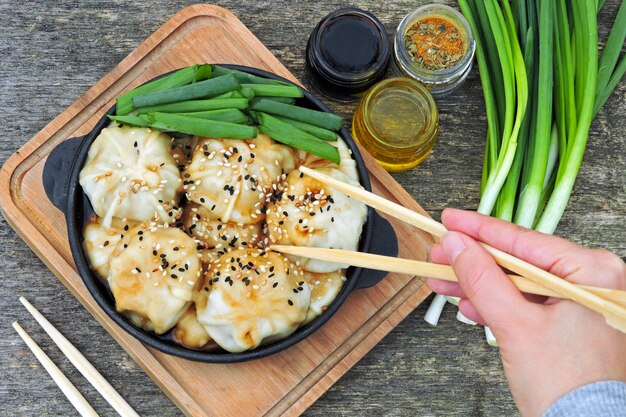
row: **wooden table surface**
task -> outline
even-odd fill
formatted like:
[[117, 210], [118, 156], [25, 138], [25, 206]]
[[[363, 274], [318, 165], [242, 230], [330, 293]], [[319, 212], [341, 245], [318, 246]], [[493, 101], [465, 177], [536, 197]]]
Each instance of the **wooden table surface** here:
[[[7, 158], [107, 72], [172, 15], [194, 2], [142, 0], [114, 1], [94, 0], [77, 1], [59, 0], [32, 2], [4, 0], [0, 1], [0, 94], [3, 104], [0, 108], [0, 162]], [[437, 329], [423, 322], [425, 305], [416, 310], [304, 414], [308, 416], [506, 416], [518, 415], [501, 369], [498, 351], [485, 344], [482, 328], [463, 325], [455, 320], [456, 308], [448, 306]], [[9, 325], [17, 319], [65, 373], [103, 417], [116, 414], [64, 357], [19, 303], [18, 296], [25, 295], [71, 340], [142, 416], [178, 416], [180, 412], [28, 248], [4, 221], [0, 218], [0, 312], [0, 327], [6, 336], [0, 340], [0, 415], [25, 416], [64, 416], [77, 414]], [[622, 82], [592, 126], [584, 162], [571, 200], [557, 233], [581, 244], [611, 250], [622, 257], [626, 257], [626, 198], [624, 178], [626, 147], [626, 84]], [[445, 207], [477, 208], [486, 122], [478, 72], [474, 69], [466, 83], [452, 95], [438, 101], [441, 115], [439, 140], [431, 154], [419, 168], [393, 175], [435, 219]], [[227, 1], [217, 3], [233, 11], [270, 50], [300, 79], [304, 74], [304, 49], [308, 35], [319, 19], [347, 3], [332, 1]], [[392, 35], [401, 17], [425, 1], [369, 1], [361, 0], [349, 3], [376, 14]], [[600, 17], [601, 40], [605, 37], [619, 0], [609, 0]], [[356, 103], [341, 105], [326, 101], [332, 109], [350, 119]]]

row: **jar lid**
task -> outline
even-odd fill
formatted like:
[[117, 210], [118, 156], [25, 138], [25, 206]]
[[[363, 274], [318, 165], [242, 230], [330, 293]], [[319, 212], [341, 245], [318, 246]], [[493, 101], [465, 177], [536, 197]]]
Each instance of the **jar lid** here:
[[361, 85], [369, 86], [379, 78], [385, 71], [388, 65], [390, 57], [390, 51], [388, 34], [380, 21], [370, 13], [356, 8], [342, 8], [331, 13], [320, 21], [313, 31], [310, 37], [307, 57], [310, 65], [318, 74], [327, 80], [341, 86], [351, 86], [355, 87]]

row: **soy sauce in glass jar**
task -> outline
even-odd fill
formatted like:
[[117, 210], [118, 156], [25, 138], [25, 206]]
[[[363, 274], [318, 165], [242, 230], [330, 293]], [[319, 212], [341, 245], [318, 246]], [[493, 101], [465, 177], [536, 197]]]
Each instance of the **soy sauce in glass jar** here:
[[309, 38], [306, 50], [307, 75], [316, 89], [329, 98], [340, 101], [350, 101], [376, 83], [382, 79], [389, 64], [391, 53], [387, 32], [381, 22], [371, 14], [356, 8], [343, 8], [331, 13], [320, 21], [314, 29]]

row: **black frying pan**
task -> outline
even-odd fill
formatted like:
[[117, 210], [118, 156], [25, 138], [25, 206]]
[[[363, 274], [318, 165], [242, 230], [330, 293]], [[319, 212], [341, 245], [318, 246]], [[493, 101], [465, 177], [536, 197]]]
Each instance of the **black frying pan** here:
[[[79, 183], [79, 173], [85, 161], [91, 144], [110, 120], [104, 115], [90, 133], [82, 137], [71, 138], [56, 147], [47, 158], [43, 173], [43, 182], [46, 193], [51, 202], [64, 213], [67, 223], [68, 237], [73, 257], [79, 273], [89, 291], [101, 308], [123, 329], [142, 342], [163, 352], [191, 360], [214, 363], [228, 363], [245, 361], [265, 357], [288, 348], [305, 338], [320, 328], [340, 307], [353, 290], [373, 286], [385, 277], [386, 272], [350, 267], [347, 272], [347, 280], [342, 290], [324, 313], [286, 338], [250, 351], [239, 353], [231, 353], [224, 351], [192, 349], [183, 346], [173, 340], [170, 332], [160, 335], [136, 327], [123, 315], [116, 311], [113, 297], [106, 282], [100, 279], [91, 269], [83, 245], [83, 229], [94, 213], [88, 198]], [[397, 238], [391, 225], [371, 208], [368, 208], [368, 217], [363, 229], [358, 251], [397, 257], [398, 249]], [[347, 129], [343, 128], [339, 133], [350, 149], [356, 162], [361, 185], [367, 190], [371, 190], [368, 173], [356, 144]], [[330, 112], [329, 108], [307, 91], [304, 91], [305, 96], [298, 100], [298, 105], [322, 111]], [[271, 73], [255, 68], [230, 65], [223, 65], [259, 76], [290, 82], [290, 81]], [[116, 110], [114, 105], [106, 114], [113, 114]]]

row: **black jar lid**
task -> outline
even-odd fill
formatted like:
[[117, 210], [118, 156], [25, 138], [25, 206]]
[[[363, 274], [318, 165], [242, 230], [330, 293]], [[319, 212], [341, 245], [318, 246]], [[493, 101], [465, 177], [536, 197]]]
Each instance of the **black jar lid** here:
[[333, 97], [356, 94], [364, 91], [377, 82], [383, 77], [390, 60], [390, 51], [388, 34], [380, 21], [370, 13], [356, 8], [342, 8], [331, 13], [318, 23], [309, 37], [306, 56], [308, 69], [313, 79], [322, 92]]

